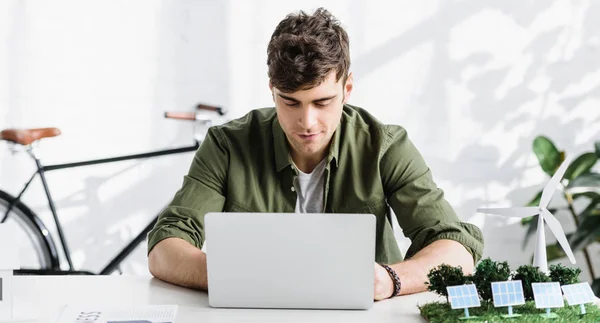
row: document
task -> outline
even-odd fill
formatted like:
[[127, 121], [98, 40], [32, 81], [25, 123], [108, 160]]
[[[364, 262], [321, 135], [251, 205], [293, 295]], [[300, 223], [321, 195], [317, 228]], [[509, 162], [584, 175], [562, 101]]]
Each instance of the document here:
[[175, 319], [178, 305], [150, 305], [128, 306], [88, 306], [74, 305], [68, 304], [63, 310], [59, 318], [55, 323], [175, 323]]

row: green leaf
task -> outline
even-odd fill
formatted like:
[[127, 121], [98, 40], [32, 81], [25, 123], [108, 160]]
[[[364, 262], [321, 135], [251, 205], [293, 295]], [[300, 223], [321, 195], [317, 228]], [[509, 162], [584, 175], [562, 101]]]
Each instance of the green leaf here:
[[552, 244], [554, 245], [548, 245], [546, 249], [547, 255], [547, 261], [551, 261], [559, 259], [566, 257], [566, 255], [564, 251], [561, 246], [557, 244]]
[[577, 194], [581, 194], [591, 192], [600, 195], [600, 174], [591, 172], [590, 173], [586, 173], [579, 176], [569, 183], [566, 189], [568, 193], [573, 195]]
[[572, 195], [573, 199], [576, 200], [582, 197], [585, 197], [591, 200], [598, 199], [600, 199], [600, 193], [592, 192], [585, 192], [581, 193], [577, 193]]
[[547, 137], [539, 136], [534, 139], [533, 145], [533, 150], [542, 168], [548, 175], [552, 176], [562, 161], [561, 154], [553, 143]]
[[529, 224], [534, 220], [535, 220], [535, 217], [531, 216], [533, 217], [530, 217], [522, 218], [521, 221], [522, 226], [525, 226]]
[[590, 204], [580, 215], [580, 221], [576, 231], [569, 237], [569, 243], [574, 252], [582, 249], [598, 240], [600, 237], [600, 202], [597, 200], [593, 200]]
[[589, 171], [596, 163], [598, 159], [595, 153], [589, 152], [591, 153], [586, 153], [581, 155], [570, 164], [565, 173], [564, 178], [570, 180], [572, 180], [585, 173]]
[[595, 151], [598, 158], [600, 158], [600, 141], [597, 141], [595, 144]]
[[538, 206], [540, 204], [541, 198], [543, 192], [541, 189], [532, 200], [525, 205], [528, 206]]

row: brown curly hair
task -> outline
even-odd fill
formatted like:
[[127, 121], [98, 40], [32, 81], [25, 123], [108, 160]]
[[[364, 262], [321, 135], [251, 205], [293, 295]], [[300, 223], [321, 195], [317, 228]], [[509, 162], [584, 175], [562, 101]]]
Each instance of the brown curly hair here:
[[342, 78], [345, 84], [350, 66], [349, 43], [348, 35], [334, 16], [324, 8], [318, 8], [311, 16], [302, 11], [298, 13], [287, 15], [278, 25], [272, 35], [267, 50], [268, 75], [273, 86], [286, 93], [309, 89], [320, 84], [331, 71], [336, 71], [336, 82]]

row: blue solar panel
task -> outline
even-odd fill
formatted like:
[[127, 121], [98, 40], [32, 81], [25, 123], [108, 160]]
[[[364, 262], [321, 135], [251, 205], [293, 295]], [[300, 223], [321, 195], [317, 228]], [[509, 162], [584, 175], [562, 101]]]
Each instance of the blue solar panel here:
[[494, 282], [492, 284], [492, 293], [494, 305], [496, 307], [503, 307], [519, 305], [525, 304], [524, 294], [523, 293], [522, 283], [519, 279], [514, 281]]
[[561, 286], [566, 298], [569, 305], [577, 305], [596, 302], [595, 301], [596, 298], [588, 282], [583, 282], [585, 283], [581, 283]]
[[560, 286], [558, 282], [553, 282], [549, 283], [532, 283], [533, 292], [536, 305], [536, 308], [553, 308], [564, 307], [564, 301]]
[[447, 288], [448, 296], [451, 308], [456, 309], [478, 307], [480, 306], [480, 302], [478, 294], [476, 288], [474, 284], [468, 284], [470, 285], [448, 286]]

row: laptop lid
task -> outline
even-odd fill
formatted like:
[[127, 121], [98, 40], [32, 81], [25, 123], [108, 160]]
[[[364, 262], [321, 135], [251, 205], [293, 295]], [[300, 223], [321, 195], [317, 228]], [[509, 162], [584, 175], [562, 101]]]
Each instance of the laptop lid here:
[[375, 247], [375, 216], [371, 214], [347, 214], [259, 213], [219, 213], [206, 214], [205, 222], [209, 304], [213, 307], [330, 309], [369, 309], [373, 303]]

